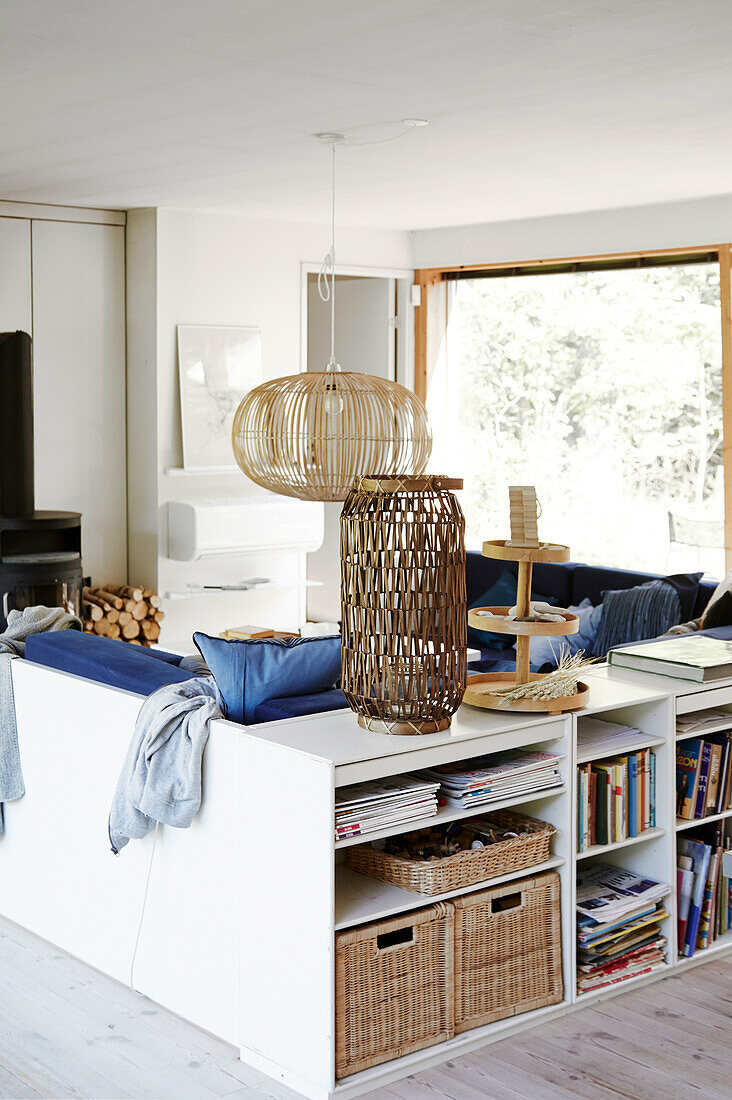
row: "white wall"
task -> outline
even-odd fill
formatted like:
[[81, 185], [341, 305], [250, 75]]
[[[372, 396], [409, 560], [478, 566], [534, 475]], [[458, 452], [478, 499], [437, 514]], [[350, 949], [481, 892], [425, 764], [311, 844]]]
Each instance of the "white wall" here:
[[537, 218], [415, 231], [410, 234], [414, 267], [420, 268], [561, 257], [703, 245], [713, 246], [732, 239], [732, 194], [704, 199]]
[[[264, 377], [298, 373], [302, 360], [302, 263], [319, 263], [329, 244], [327, 227], [292, 223], [256, 221], [232, 215], [161, 209], [154, 213], [136, 210], [129, 213], [128, 290], [129, 373], [132, 387], [130, 402], [156, 405], [156, 518], [153, 514], [152, 493], [131, 488], [130, 537], [132, 557], [143, 580], [162, 591], [183, 591], [187, 583], [228, 583], [255, 575], [278, 577], [293, 582], [290, 591], [216, 594], [167, 602], [163, 639], [168, 644], [189, 639], [193, 628], [211, 632], [242, 623], [262, 623], [283, 628], [298, 626], [303, 610], [296, 588], [304, 578], [303, 555], [288, 553], [220, 556], [193, 563], [178, 563], [166, 557], [165, 504], [166, 500], [262, 493], [241, 474], [174, 476], [165, 471], [182, 465], [176, 334], [177, 324], [253, 325], [262, 329]], [[390, 268], [411, 266], [407, 233], [349, 230], [339, 230], [338, 264]], [[161, 547], [154, 561], [148, 537], [156, 522]], [[152, 323], [156, 331], [155, 349], [150, 347]], [[130, 424], [130, 440], [136, 435], [137, 424]], [[155, 369], [146, 365], [152, 356]]]

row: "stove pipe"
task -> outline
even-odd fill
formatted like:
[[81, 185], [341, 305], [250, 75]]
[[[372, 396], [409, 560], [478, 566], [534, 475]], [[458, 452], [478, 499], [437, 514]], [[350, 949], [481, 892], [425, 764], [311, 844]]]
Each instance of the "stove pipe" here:
[[34, 512], [34, 457], [32, 360], [31, 339], [27, 333], [19, 331], [12, 333], [0, 333], [0, 440], [2, 444], [2, 460], [0, 464], [0, 515], [12, 517], [31, 516]]

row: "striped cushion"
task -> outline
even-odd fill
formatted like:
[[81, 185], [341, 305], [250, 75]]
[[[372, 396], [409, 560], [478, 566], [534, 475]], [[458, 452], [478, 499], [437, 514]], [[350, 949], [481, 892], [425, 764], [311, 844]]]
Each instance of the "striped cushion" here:
[[597, 656], [604, 657], [610, 648], [626, 643], [656, 638], [681, 621], [681, 607], [679, 595], [674, 586], [663, 580], [655, 580], [630, 589], [607, 591], [603, 594], [603, 614], [594, 649]]

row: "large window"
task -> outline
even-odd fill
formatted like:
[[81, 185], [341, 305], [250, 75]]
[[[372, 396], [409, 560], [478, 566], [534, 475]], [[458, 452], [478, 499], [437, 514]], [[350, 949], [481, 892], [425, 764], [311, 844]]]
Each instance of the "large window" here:
[[484, 539], [502, 537], [508, 526], [507, 485], [535, 482], [542, 508], [540, 537], [569, 543], [574, 560], [659, 572], [703, 569], [715, 576], [724, 573], [720, 295], [718, 263], [707, 262], [659, 267], [462, 279], [448, 283], [446, 351], [429, 391], [428, 404], [436, 433], [435, 467], [466, 479], [462, 500], [466, 515], [468, 548], [478, 548]]

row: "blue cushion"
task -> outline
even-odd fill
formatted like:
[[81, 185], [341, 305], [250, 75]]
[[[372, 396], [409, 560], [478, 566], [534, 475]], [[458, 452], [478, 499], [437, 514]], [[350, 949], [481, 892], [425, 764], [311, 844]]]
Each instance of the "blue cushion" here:
[[[517, 590], [517, 577], [509, 570], [505, 568], [494, 585], [473, 601], [468, 607], [515, 606]], [[478, 630], [473, 627], [468, 627], [468, 640], [480, 648], [490, 648], [503, 649], [506, 645], [506, 635], [492, 632], [488, 630]], [[534, 591], [531, 595], [531, 599], [535, 601], [542, 601], [557, 604], [557, 598], [551, 595], [541, 595]]]
[[584, 600], [579, 607], [570, 606], [568, 610], [579, 618], [579, 628], [576, 634], [564, 636], [532, 636], [530, 648], [531, 670], [535, 672], [540, 671], [546, 666], [556, 667], [558, 657], [564, 650], [571, 654], [583, 650], [588, 657], [594, 653], [594, 643], [603, 615], [603, 605], [593, 606], [589, 600]]
[[193, 673], [176, 667], [180, 657], [151, 649], [131, 645], [127, 643], [73, 630], [34, 634], [27, 639], [25, 658], [45, 666], [84, 677], [97, 682], [147, 696], [163, 685], [190, 680]]
[[257, 706], [254, 713], [254, 722], [274, 721], [347, 708], [348, 704], [344, 694], [339, 688], [326, 691], [304, 695], [266, 700]]
[[332, 689], [340, 677], [341, 663], [341, 641], [339, 635], [321, 637], [232, 641], [195, 633], [192, 638], [212, 673], [224, 700], [227, 716], [234, 721], [253, 724], [258, 705], [270, 699], [311, 694]]

